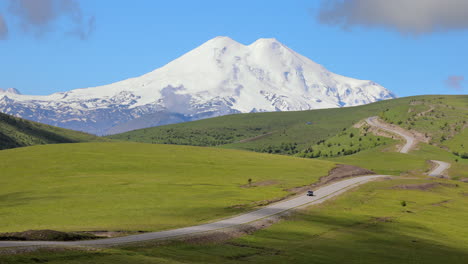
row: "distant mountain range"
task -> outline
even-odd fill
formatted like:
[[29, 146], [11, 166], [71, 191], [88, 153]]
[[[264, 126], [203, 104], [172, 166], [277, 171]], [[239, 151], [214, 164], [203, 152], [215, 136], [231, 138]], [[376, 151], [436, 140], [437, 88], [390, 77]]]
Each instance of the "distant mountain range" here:
[[374, 82], [354, 79], [335, 74], [309, 59], [295, 52], [275, 39], [260, 39], [249, 45], [243, 45], [227, 37], [216, 37], [164, 66], [144, 75], [104, 86], [73, 90], [44, 96], [22, 95], [15, 89], [0, 90], [0, 111], [20, 117], [60, 127], [83, 131], [99, 135], [113, 134], [141, 128], [187, 121], [235, 113], [303, 110], [361, 105], [381, 100], [396, 98], [393, 93]]

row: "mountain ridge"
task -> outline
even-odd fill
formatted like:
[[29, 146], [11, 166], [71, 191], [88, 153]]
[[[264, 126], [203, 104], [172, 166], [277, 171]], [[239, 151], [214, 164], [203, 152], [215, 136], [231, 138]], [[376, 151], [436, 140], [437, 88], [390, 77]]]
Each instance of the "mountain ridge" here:
[[[107, 85], [73, 90], [44, 96], [33, 96], [10, 93], [0, 93], [0, 111], [24, 118], [66, 128], [84, 131], [100, 135], [120, 132], [174, 122], [187, 121], [235, 113], [305, 110], [359, 105], [396, 97], [393, 93], [372, 81], [357, 80], [330, 72], [324, 67], [299, 54], [273, 38], [262, 38], [248, 45], [241, 44], [228, 37], [216, 37], [158, 69], [143, 75]], [[160, 116], [154, 119], [151, 115]]]

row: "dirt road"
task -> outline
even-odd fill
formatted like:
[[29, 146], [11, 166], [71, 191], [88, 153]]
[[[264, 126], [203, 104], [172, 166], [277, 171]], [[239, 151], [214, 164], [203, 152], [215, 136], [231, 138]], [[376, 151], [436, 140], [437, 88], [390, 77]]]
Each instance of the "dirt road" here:
[[377, 121], [379, 119], [378, 118], [374, 116], [375, 117], [370, 117], [366, 120], [369, 125], [373, 126], [392, 133], [397, 135], [405, 139], [406, 142], [404, 146], [400, 149], [399, 153], [408, 153], [415, 144], [416, 140], [410, 133], [406, 133], [396, 130], [392, 129], [389, 127]]

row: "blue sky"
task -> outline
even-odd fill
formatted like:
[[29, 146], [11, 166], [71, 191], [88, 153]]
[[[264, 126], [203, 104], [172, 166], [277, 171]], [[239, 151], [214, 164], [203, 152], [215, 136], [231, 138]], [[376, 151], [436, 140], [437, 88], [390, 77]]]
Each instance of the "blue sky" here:
[[[466, 94], [468, 90], [468, 30], [464, 28], [439, 32], [424, 32], [420, 34], [413, 34], [392, 28], [362, 24], [345, 29], [341, 27], [319, 22], [316, 17], [320, 1], [308, 0], [273, 1], [259, 0], [214, 1], [208, 0], [199, 1], [107, 0], [83, 0], [75, 2], [79, 5], [81, 23], [86, 27], [91, 18], [96, 18], [89, 35], [82, 39], [76, 34], [69, 34], [78, 23], [69, 16], [57, 16], [39, 29], [25, 27], [11, 9], [9, 1], [0, 1], [0, 12], [8, 26], [8, 36], [0, 42], [0, 88], [14, 87], [26, 94], [44, 94], [106, 84], [143, 74], [162, 66], [216, 36], [228, 36], [241, 43], [248, 44], [259, 38], [274, 37], [297, 52], [323, 65], [333, 72], [355, 78], [372, 80], [395, 92], [399, 96], [426, 94]], [[457, 76], [463, 88], [449, 87], [445, 81], [451, 76]]]

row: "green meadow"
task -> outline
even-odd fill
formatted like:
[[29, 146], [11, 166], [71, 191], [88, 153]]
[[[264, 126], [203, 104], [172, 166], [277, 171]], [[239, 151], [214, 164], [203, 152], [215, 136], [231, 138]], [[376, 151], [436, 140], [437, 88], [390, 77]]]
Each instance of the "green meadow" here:
[[[400, 104], [386, 110], [380, 114], [381, 118], [388, 122], [395, 124], [407, 129], [413, 129], [425, 134], [431, 138], [431, 143], [438, 145], [447, 145], [446, 141], [461, 133], [468, 125], [468, 95], [462, 95], [458, 96], [439, 96], [429, 97], [425, 96], [419, 97], [413, 97], [408, 104]], [[459, 140], [453, 142], [447, 144], [450, 146], [460, 148], [457, 144]]]
[[192, 225], [206, 222], [247, 211], [276, 199], [290, 195], [289, 188], [307, 185], [315, 182], [336, 165], [332, 162], [233, 150], [184, 146], [160, 145], [133, 143], [77, 143], [34, 146], [0, 151], [0, 232], [24, 231], [30, 229], [51, 229], [63, 231], [118, 230], [133, 231], [154, 231]]
[[260, 230], [250, 235], [218, 242], [203, 241], [187, 242], [176, 241], [159, 244], [146, 244], [104, 249], [82, 251], [78, 250], [54, 250], [42, 249], [38, 251], [16, 255], [5, 255], [0, 258], [0, 263], [12, 263], [45, 262], [54, 264], [65, 263], [206, 263], [369, 263], [465, 263], [468, 258], [468, 228], [465, 222], [468, 217], [468, 184], [454, 181], [417, 179], [412, 180], [401, 179], [375, 182], [364, 185], [353, 191], [319, 205], [306, 208], [266, 229]]

